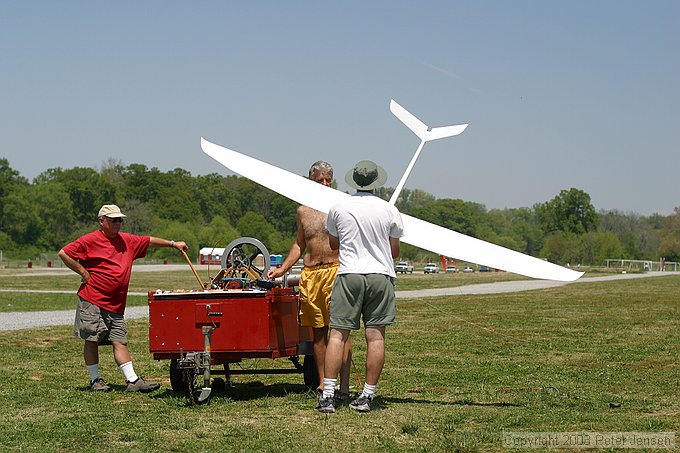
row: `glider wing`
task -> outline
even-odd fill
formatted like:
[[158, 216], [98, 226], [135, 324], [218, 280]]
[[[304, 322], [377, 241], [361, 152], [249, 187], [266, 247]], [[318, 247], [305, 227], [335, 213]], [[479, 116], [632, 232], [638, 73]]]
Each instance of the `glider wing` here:
[[213, 143], [201, 137], [201, 146], [204, 152], [230, 170], [278, 193], [294, 201], [322, 212], [327, 213], [331, 206], [350, 195], [328, 187], [324, 186], [304, 177]]
[[[563, 281], [573, 281], [580, 277], [581, 273], [477, 239], [447, 229], [404, 214], [402, 215], [405, 231], [404, 242], [450, 257], [491, 267], [535, 278]], [[303, 177], [237, 152], [210, 142], [202, 138], [201, 145], [204, 152], [231, 170], [292, 200], [320, 211], [327, 213], [331, 206], [350, 195], [322, 185]]]
[[405, 235], [400, 239], [404, 242], [449, 257], [507, 271], [534, 278], [561, 281], [574, 281], [584, 274], [567, 268], [481, 240], [474, 238], [401, 213], [404, 225]]

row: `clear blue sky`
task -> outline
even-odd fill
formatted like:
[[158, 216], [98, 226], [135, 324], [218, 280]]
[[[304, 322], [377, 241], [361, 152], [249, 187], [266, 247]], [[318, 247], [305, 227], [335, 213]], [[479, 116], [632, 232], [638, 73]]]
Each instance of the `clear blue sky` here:
[[574, 187], [590, 193], [595, 209], [669, 215], [680, 202], [678, 179], [680, 152], [680, 1], [374, 1], [370, 2], [262, 1], [113, 1], [0, 1], [0, 155], [29, 180], [50, 167], [101, 167], [109, 158], [169, 170], [180, 167], [195, 175], [227, 171], [200, 151], [200, 136], [301, 174], [318, 158], [334, 163], [340, 189], [346, 189], [344, 174], [357, 160], [372, 159], [388, 170], [388, 185], [395, 187], [419, 142], [388, 110], [392, 97], [430, 126], [470, 123], [463, 135], [428, 144], [406, 185], [443, 197], [479, 202], [489, 209], [527, 207], [550, 200], [562, 190]]

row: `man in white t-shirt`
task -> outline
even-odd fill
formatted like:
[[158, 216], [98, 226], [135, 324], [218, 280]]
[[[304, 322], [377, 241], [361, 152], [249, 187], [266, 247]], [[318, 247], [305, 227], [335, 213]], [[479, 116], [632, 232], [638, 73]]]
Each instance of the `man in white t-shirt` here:
[[374, 195], [374, 189], [382, 186], [388, 180], [384, 170], [371, 161], [359, 161], [345, 177], [346, 182], [358, 191], [355, 195], [333, 206], [328, 213], [327, 226], [331, 248], [339, 250], [339, 266], [331, 297], [330, 332], [326, 355], [323, 392], [315, 409], [323, 413], [336, 412], [333, 396], [337, 376], [341, 368], [343, 352], [351, 330], [359, 330], [362, 316], [364, 321], [367, 348], [365, 385], [362, 393], [350, 404], [350, 408], [363, 412], [369, 412], [385, 359], [385, 326], [396, 323], [396, 307], [394, 293], [394, 280], [396, 276], [393, 266], [393, 259], [399, 255], [400, 238], [403, 234], [403, 224], [398, 210], [392, 205]]

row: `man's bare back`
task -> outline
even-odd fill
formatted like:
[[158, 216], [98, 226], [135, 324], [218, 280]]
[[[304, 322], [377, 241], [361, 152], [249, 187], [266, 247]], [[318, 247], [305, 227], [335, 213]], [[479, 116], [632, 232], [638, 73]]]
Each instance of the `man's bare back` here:
[[306, 245], [303, 260], [305, 267], [315, 266], [320, 264], [333, 263], [338, 263], [339, 252], [330, 248], [328, 234], [326, 227], [326, 214], [306, 206], [300, 206], [297, 210], [297, 218], [298, 228], [302, 230], [302, 234]]

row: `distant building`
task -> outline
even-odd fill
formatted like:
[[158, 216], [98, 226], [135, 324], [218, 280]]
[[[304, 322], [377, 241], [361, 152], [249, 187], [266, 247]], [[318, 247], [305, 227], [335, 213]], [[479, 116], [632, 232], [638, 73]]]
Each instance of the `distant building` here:
[[199, 264], [221, 265], [221, 259], [226, 249], [223, 248], [205, 247], [200, 249], [199, 256]]

